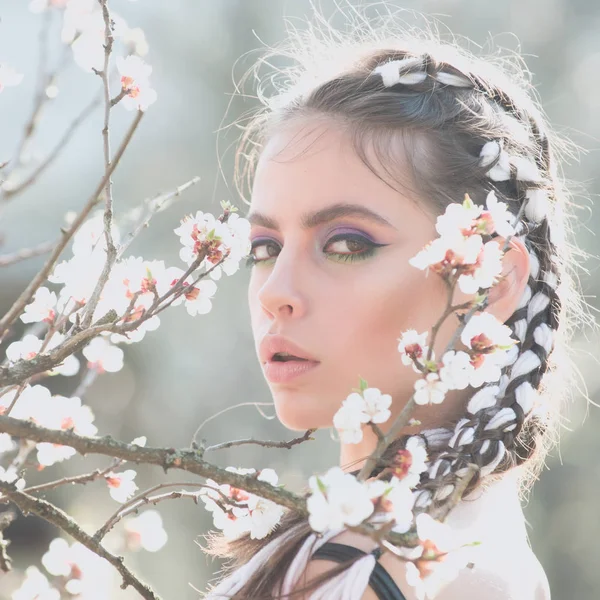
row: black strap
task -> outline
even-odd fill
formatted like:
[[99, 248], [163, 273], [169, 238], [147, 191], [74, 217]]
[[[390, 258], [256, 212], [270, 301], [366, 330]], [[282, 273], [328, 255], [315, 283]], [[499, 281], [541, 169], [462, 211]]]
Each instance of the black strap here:
[[[369, 584], [376, 594], [379, 600], [407, 600], [387, 571], [377, 562], [372, 573], [369, 580]], [[342, 563], [354, 559], [358, 556], [365, 556], [367, 553], [357, 548], [343, 544], [327, 542], [313, 554], [313, 558], [331, 560]], [[377, 561], [381, 555], [381, 550], [379, 547], [371, 552]]]

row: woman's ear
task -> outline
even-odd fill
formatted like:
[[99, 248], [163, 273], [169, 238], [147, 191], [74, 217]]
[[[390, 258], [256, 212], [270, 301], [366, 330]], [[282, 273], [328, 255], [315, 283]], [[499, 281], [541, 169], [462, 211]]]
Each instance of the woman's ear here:
[[[530, 274], [530, 257], [527, 249], [521, 240], [511, 236], [508, 247], [503, 257], [503, 265], [502, 276], [499, 282], [490, 289], [488, 305], [485, 311], [495, 316], [502, 324], [514, 313], [525, 290]], [[493, 238], [503, 249], [506, 239], [502, 237]]]

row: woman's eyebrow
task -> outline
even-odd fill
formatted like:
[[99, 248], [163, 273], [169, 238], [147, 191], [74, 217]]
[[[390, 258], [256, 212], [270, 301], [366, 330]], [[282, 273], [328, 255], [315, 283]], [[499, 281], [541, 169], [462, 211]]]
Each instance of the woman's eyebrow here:
[[[341, 217], [354, 217], [372, 221], [378, 224], [390, 227], [395, 228], [389, 221], [377, 213], [362, 205], [345, 203], [338, 203], [313, 212], [304, 214], [301, 219], [301, 224], [303, 229], [308, 229], [316, 227], [320, 225]], [[281, 230], [276, 220], [258, 211], [251, 211], [246, 217], [252, 225], [259, 225], [277, 231]]]

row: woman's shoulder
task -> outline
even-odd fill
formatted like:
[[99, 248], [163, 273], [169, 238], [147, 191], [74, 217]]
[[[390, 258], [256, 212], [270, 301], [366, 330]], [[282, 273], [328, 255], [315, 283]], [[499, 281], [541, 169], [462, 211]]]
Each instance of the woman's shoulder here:
[[[447, 584], [436, 596], [436, 600], [517, 600], [550, 600], [550, 592], [547, 577], [541, 564], [529, 546], [525, 544], [520, 543], [503, 548], [489, 546], [489, 550], [482, 548], [477, 552], [477, 560], [474, 567], [462, 569], [454, 580]], [[416, 591], [407, 581], [405, 563], [387, 551], [382, 555], [378, 562], [390, 575], [407, 600], [419, 600]], [[345, 531], [330, 541], [355, 547], [369, 553], [375, 546], [373, 540], [361, 534]], [[338, 564], [328, 560], [310, 561], [305, 574], [307, 582], [326, 572]], [[361, 600], [377, 600], [377, 594], [368, 586]]]

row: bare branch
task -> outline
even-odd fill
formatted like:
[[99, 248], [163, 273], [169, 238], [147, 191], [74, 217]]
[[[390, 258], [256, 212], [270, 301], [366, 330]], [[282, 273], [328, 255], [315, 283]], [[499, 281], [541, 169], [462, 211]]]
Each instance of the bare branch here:
[[58, 157], [67, 146], [69, 141], [82, 123], [92, 114], [94, 110], [101, 102], [102, 96], [101, 94], [94, 97], [92, 100], [71, 123], [61, 137], [58, 142], [45, 158], [34, 170], [27, 178], [13, 187], [4, 190], [4, 198], [8, 200], [21, 193], [35, 182], [39, 177]]
[[16, 489], [13, 485], [0, 481], [0, 490], [5, 494], [18, 506], [22, 513], [26, 516], [30, 513], [37, 515], [65, 532], [99, 556], [114, 566], [123, 578], [122, 589], [131, 586], [144, 598], [151, 600], [160, 600], [151, 588], [137, 577], [125, 566], [123, 557], [112, 554], [91, 536], [84, 531], [77, 522], [66, 513], [57, 507], [45, 500], [37, 498]]
[[119, 163], [122, 156], [141, 120], [144, 113], [139, 111], [126, 134], [108, 170], [104, 175], [83, 209], [68, 230], [64, 230], [62, 238], [55, 248], [48, 260], [0, 321], [0, 343], [4, 337], [8, 329], [20, 315], [37, 290], [48, 277], [60, 255], [72, 237], [82, 224], [96, 204], [101, 193], [107, 181]]
[[[212, 415], [206, 419], [200, 424], [196, 430], [190, 443], [190, 448], [197, 448], [197, 437], [203, 427], [209, 422], [223, 414], [229, 411], [240, 407], [247, 406], [272, 406], [275, 404], [272, 402], [243, 402], [223, 409], [217, 413]], [[258, 410], [263, 414], [259, 408]]]
[[[148, 227], [151, 218], [156, 214], [169, 207], [176, 198], [180, 197], [183, 192], [200, 181], [200, 176], [195, 176], [189, 181], [179, 186], [174, 190], [164, 194], [160, 194], [153, 198], [143, 202], [142, 205], [146, 210], [144, 214], [138, 219], [133, 231], [127, 234], [125, 241], [121, 244], [118, 253], [119, 258], [123, 255], [133, 241], [141, 232], [144, 228]], [[138, 212], [142, 210], [142, 207], [138, 207], [131, 212]]]
[[89, 473], [76, 476], [68, 477], [38, 485], [29, 487], [23, 490], [25, 492], [30, 494], [36, 492], [45, 491], [50, 489], [54, 489], [63, 485], [72, 484], [86, 484], [96, 480], [118, 467], [123, 461], [120, 459], [115, 459], [109, 466], [103, 469], [97, 469]]
[[[119, 521], [132, 512], [137, 512], [141, 504], [148, 503], [149, 499], [147, 494], [169, 487], [181, 487], [186, 486], [209, 487], [222, 495], [225, 499], [229, 501], [219, 490], [205, 484], [197, 482], [170, 482], [156, 485], [135, 496], [119, 507], [100, 529], [93, 535], [97, 541], [101, 541], [105, 536]], [[191, 493], [186, 492], [186, 495]]]
[[56, 240], [51, 242], [45, 242], [32, 248], [22, 249], [11, 254], [0, 255], [0, 267], [12, 265], [27, 259], [45, 254], [51, 250], [56, 245]]
[[[117, 259], [117, 252], [112, 235], [113, 207], [112, 182], [110, 174], [106, 181], [105, 189], [104, 232], [106, 243], [106, 260], [100, 277], [83, 312], [81, 328], [85, 329], [90, 326], [103, 289], [108, 279], [113, 266]], [[110, 85], [108, 72], [111, 53], [114, 39], [112, 29], [113, 24], [110, 15], [106, 0], [100, 0], [105, 27], [104, 36], [104, 64], [101, 76], [103, 84], [105, 108], [104, 115], [104, 126], [102, 131], [105, 168], [105, 172], [109, 172], [111, 161], [110, 138], [109, 131], [110, 113], [112, 106], [110, 96]]]
[[284, 489], [272, 486], [251, 476], [241, 475], [218, 467], [203, 460], [203, 454], [201, 450], [143, 447], [114, 440], [111, 436], [97, 437], [81, 436], [69, 431], [48, 429], [37, 425], [31, 422], [0, 415], [0, 432], [6, 432], [13, 436], [37, 442], [46, 442], [70, 446], [81, 454], [100, 454], [141, 464], [150, 464], [160, 466], [166, 472], [170, 469], [178, 469], [233, 486], [272, 501], [306, 516], [307, 511], [304, 499]]
[[226, 442], [207, 447], [204, 450], [205, 453], [211, 451], [229, 448], [236, 446], [247, 444], [254, 444], [265, 447], [272, 448], [280, 448], [291, 449], [293, 446], [309, 440], [315, 440], [311, 436], [317, 429], [308, 429], [303, 436], [289, 441], [283, 441], [277, 442], [256, 440], [252, 439], [243, 439]]
[[[54, 85], [60, 73], [67, 63], [73, 42], [78, 38], [79, 34], [74, 38], [70, 44], [64, 46], [62, 55], [57, 65], [51, 73], [46, 74], [46, 61], [49, 54], [46, 47], [47, 36], [50, 30], [48, 21], [52, 16], [52, 11], [47, 11], [45, 20], [41, 23], [38, 71], [38, 85], [33, 108], [24, 128], [23, 135], [11, 160], [6, 171], [7, 176], [23, 164], [23, 157], [33, 137], [45, 106], [50, 99], [46, 92], [48, 87]], [[0, 202], [6, 202], [13, 193], [0, 186]]]

